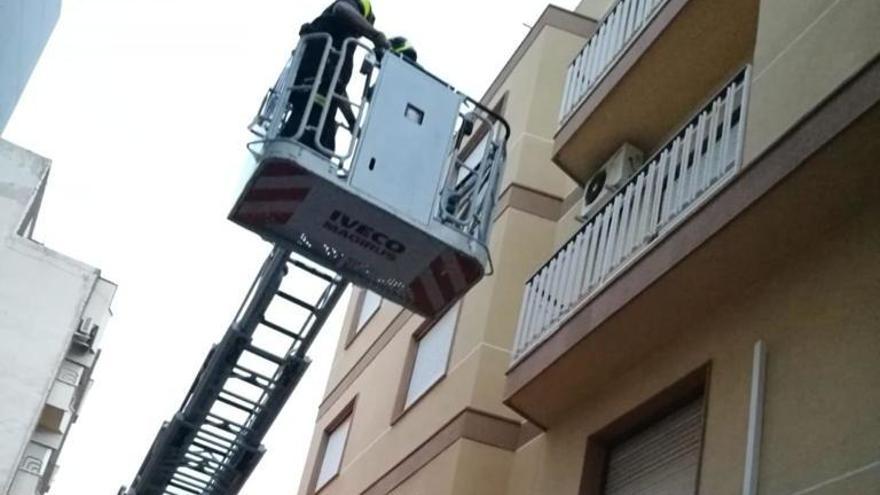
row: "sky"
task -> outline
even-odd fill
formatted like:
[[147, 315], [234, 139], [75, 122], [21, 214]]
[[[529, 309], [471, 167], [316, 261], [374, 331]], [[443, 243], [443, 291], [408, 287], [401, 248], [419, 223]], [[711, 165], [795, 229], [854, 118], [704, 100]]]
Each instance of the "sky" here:
[[[175, 413], [211, 345], [221, 338], [271, 246], [226, 220], [248, 161], [246, 128], [267, 88], [272, 85], [295, 42], [299, 26], [319, 14], [328, 0], [64, 0], [60, 21], [2, 137], [54, 161], [34, 238], [61, 252], [101, 268], [104, 276], [120, 285], [90, 394], [62, 452], [52, 493], [67, 495], [110, 494], [131, 481], [161, 424]], [[547, 0], [446, 0], [441, 2], [373, 0], [378, 28], [390, 35], [406, 35], [418, 49], [421, 64], [473, 97], [481, 96], [540, 14]], [[346, 307], [343, 300], [312, 349], [313, 365], [263, 443], [269, 450], [241, 495], [296, 493]], [[577, 1], [556, 2], [571, 9]]]

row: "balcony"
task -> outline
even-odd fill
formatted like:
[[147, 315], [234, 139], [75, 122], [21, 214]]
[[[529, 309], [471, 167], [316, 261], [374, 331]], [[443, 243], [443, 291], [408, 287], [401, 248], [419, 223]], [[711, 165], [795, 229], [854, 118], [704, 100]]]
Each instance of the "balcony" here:
[[641, 168], [595, 216], [584, 224], [526, 284], [513, 353], [514, 365], [555, 332], [579, 309], [684, 221], [737, 173], [740, 167], [744, 135], [744, 110], [747, 106], [749, 70], [745, 68], [719, 93], [667, 144]]
[[27, 445], [19, 466], [13, 477], [9, 495], [35, 495], [45, 493], [51, 476], [53, 450], [32, 440]]
[[[506, 373], [504, 404], [539, 426], [549, 429], [571, 418], [572, 411], [601, 397], [622, 382], [643, 384], [641, 371], [673, 369], [681, 375], [724, 356], [737, 341], [746, 356], [756, 334], [785, 327], [791, 314], [810, 319], [813, 306], [821, 307], [825, 290], [845, 298], [839, 287], [852, 287], [846, 274], [867, 266], [861, 258], [851, 258], [852, 249], [870, 251], [869, 243], [878, 239], [876, 225], [880, 203], [876, 158], [880, 153], [880, 63], [876, 63], [842, 86], [764, 152], [746, 162], [738, 159], [705, 190], [692, 196], [691, 204], [669, 214], [675, 218], [639, 241], [612, 241], [611, 233], [632, 232], [620, 227], [621, 212], [644, 211], [645, 196], [637, 196], [639, 177], [650, 184], [644, 168], [636, 178], [629, 209], [620, 208], [616, 230], [609, 219], [607, 241], [598, 217], [584, 228], [529, 280], [516, 342], [516, 359]], [[745, 73], [738, 119], [734, 103], [729, 128], [739, 119], [746, 125], [745, 150], [750, 147], [756, 117], [769, 111], [752, 98], [751, 74]], [[660, 186], [662, 206], [689, 196], [674, 186], [700, 169], [689, 159]], [[686, 152], [688, 127], [692, 138], [699, 135], [699, 124], [713, 108], [725, 107], [724, 94], [739, 94], [739, 83], [716, 96], [675, 138]], [[782, 300], [800, 299], [785, 287], [795, 281], [812, 295], [806, 308]], [[672, 141], [647, 163], [661, 164], [665, 151], [667, 168], [675, 159]], [[864, 305], [860, 299], [834, 310], [841, 315]], [[811, 273], [826, 273], [836, 284], [827, 285]], [[595, 242], [585, 235], [590, 226], [601, 233]], [[720, 166], [699, 149], [704, 164]], [[610, 270], [596, 272], [610, 256]], [[602, 213], [614, 213], [616, 197]], [[715, 140], [715, 157], [725, 147]], [[822, 328], [833, 328], [836, 323], [816, 322]], [[627, 202], [626, 187], [616, 196]], [[662, 215], [649, 213], [648, 225]], [[643, 216], [635, 231], [646, 224]], [[654, 168], [655, 178], [663, 168]]]
[[597, 30], [568, 68], [560, 113], [560, 123], [564, 123], [616, 61], [624, 50], [644, 29], [656, 15], [666, 2], [665, 0], [621, 0], [613, 6], [602, 20]]
[[668, 131], [686, 118], [693, 108], [698, 106], [706, 95], [752, 59], [755, 42], [758, 6], [757, 0], [619, 0], [610, 9], [593, 35], [568, 67], [560, 115], [560, 128], [555, 138], [554, 161], [576, 181], [583, 183], [611, 156], [620, 142], [628, 142], [649, 153], [657, 150], [668, 138]]

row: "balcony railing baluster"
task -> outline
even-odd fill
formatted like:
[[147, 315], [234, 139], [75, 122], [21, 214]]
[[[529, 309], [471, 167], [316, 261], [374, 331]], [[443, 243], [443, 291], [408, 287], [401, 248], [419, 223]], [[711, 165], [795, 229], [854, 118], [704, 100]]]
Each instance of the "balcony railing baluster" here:
[[[747, 66], [687, 124], [668, 144], [658, 151], [602, 209], [572, 236], [526, 284], [514, 350], [515, 363], [548, 337], [566, 321], [576, 309], [584, 304], [677, 226], [736, 174], [740, 165], [750, 70]], [[652, 0], [630, 0], [650, 8]], [[627, 12], [636, 15], [637, 9], [633, 8]]]
[[666, 0], [619, 0], [599, 23], [595, 32], [569, 66], [566, 78], [566, 89], [563, 95], [559, 119], [562, 124], [588, 95], [621, 54], [638, 35], [649, 22], [653, 15]]

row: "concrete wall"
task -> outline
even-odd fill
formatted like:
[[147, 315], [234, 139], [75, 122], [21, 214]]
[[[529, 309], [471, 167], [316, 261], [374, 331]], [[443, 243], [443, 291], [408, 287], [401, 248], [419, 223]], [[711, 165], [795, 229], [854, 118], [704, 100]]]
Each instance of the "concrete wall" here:
[[583, 38], [549, 26], [541, 31], [531, 47], [507, 78], [494, 100], [498, 101], [505, 93], [509, 94], [504, 115], [511, 127], [512, 134], [508, 144], [508, 164], [500, 188], [503, 192], [512, 182], [524, 185], [558, 198], [564, 197], [574, 183], [551, 162], [553, 136], [557, 129], [559, 108], [565, 77], [565, 70], [585, 42]]
[[428, 465], [391, 492], [390, 495], [423, 495], [429, 493], [433, 495], [455, 495], [453, 488], [456, 474], [457, 462], [461, 456], [461, 442], [447, 449], [437, 457]]
[[512, 454], [513, 453], [468, 440], [463, 439], [458, 441], [390, 493], [394, 495], [503, 495], [507, 493], [506, 488]]
[[1, 135], [14, 109], [60, 15], [61, 0], [0, 0], [0, 133]]
[[761, 0], [754, 60], [754, 72], [746, 140], [745, 163], [752, 161], [835, 90], [880, 53], [880, 3], [875, 0]]
[[376, 313], [369, 319], [361, 330], [355, 335], [352, 327], [356, 324], [357, 316], [356, 311], [360, 309], [359, 301], [362, 295], [363, 289], [355, 287], [352, 290], [339, 338], [329, 376], [325, 395], [330, 393], [352, 369], [398, 314], [403, 309], [398, 305], [386, 300], [382, 300]]
[[739, 298], [715, 310], [710, 318], [695, 323], [682, 318], [682, 334], [606, 384], [600, 391], [572, 410], [557, 424], [517, 452], [510, 486], [512, 494], [578, 493], [588, 437], [704, 364], [712, 364], [708, 386], [708, 406], [699, 493], [740, 494], [744, 464], [753, 343], [760, 339], [766, 342], [768, 353], [764, 430], [759, 476], [760, 493], [795, 493], [828, 482], [813, 494], [874, 494], [880, 485], [880, 375], [877, 371], [877, 357], [880, 353], [880, 318], [878, 274], [880, 270], [880, 202], [874, 202], [857, 217], [821, 236], [823, 241], [806, 247]]
[[[584, 39], [548, 26], [541, 33], [498, 92], [496, 99], [508, 93], [505, 115], [512, 130], [506, 171], [501, 190], [516, 187], [527, 188], [553, 198], [557, 205], [556, 218], [562, 201], [576, 185], [551, 162], [552, 136], [557, 127], [558, 111], [566, 67], [583, 43]], [[552, 252], [555, 218], [550, 219], [537, 215], [524, 204], [506, 209], [496, 220], [490, 245], [496, 273], [482, 282], [467, 296], [462, 321], [474, 329], [464, 333], [473, 343], [457, 346], [454, 352], [459, 356], [473, 348], [477, 341], [484, 341], [507, 352], [511, 348], [524, 282]]]
[[34, 216], [39, 208], [41, 185], [45, 182], [49, 169], [49, 160], [18, 147], [7, 141], [0, 140], [0, 186], [0, 238], [5, 239], [16, 234], [20, 231], [25, 218]]
[[0, 281], [0, 340], [3, 344], [0, 348], [0, 493], [6, 493], [25, 448], [35, 429], [88, 300], [99, 278], [98, 270], [59, 254], [35, 242], [16, 235], [22, 219], [27, 213], [34, 210], [49, 167], [49, 161], [0, 139]]
[[459, 440], [460, 451], [453, 490], [454, 495], [504, 495], [508, 494], [507, 483], [511, 470], [513, 453], [499, 448], [467, 440]]

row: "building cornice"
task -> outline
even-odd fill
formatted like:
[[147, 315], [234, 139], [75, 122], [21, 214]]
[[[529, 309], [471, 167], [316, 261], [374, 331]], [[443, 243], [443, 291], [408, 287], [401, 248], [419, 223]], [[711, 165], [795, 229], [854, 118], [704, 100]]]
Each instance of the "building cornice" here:
[[548, 5], [491, 84], [481, 100], [484, 105], [488, 105], [492, 102], [507, 79], [538, 38], [545, 27], [553, 27], [586, 39], [593, 31], [597, 25], [596, 20], [554, 5]]
[[516, 421], [472, 408], [467, 408], [462, 411], [385, 473], [366, 489], [360, 495], [385, 495], [396, 488], [458, 441], [468, 440], [508, 451], [515, 451], [519, 444], [521, 424]]

